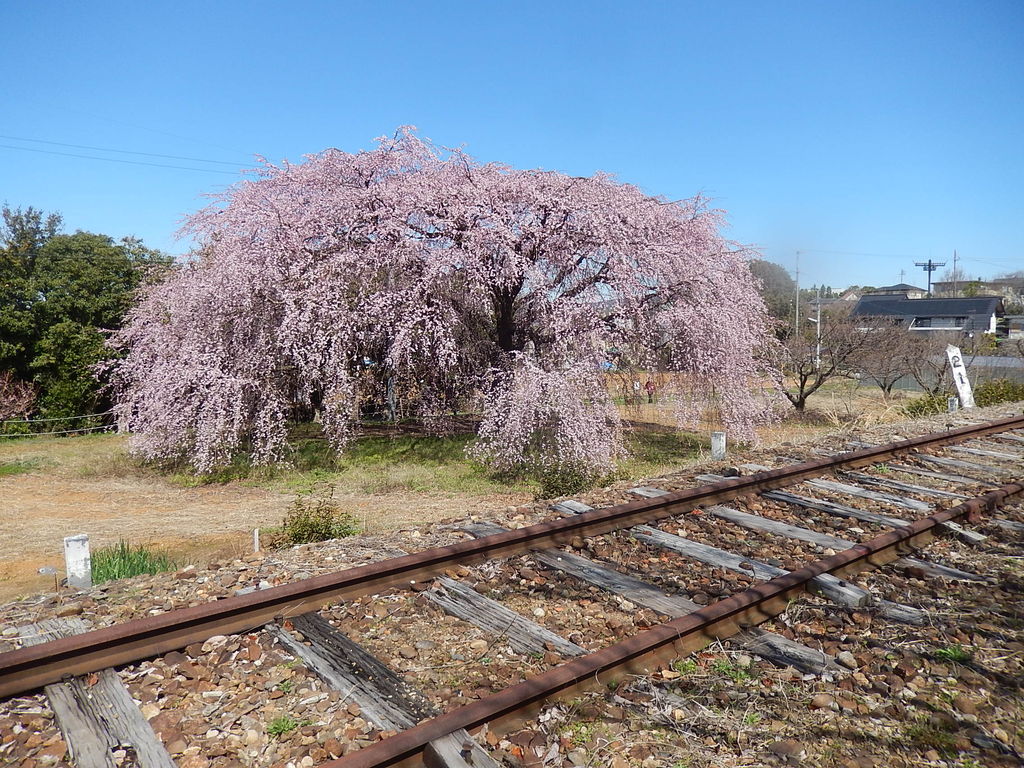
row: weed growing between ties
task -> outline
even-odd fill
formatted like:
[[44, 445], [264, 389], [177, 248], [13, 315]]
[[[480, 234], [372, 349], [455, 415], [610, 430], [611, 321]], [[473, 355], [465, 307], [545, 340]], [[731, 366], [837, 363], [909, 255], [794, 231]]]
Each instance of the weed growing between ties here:
[[750, 672], [726, 659], [716, 661], [713, 665], [713, 670], [717, 673], [730, 679], [735, 683], [739, 683], [751, 678]]
[[91, 558], [91, 570], [93, 583], [98, 583], [145, 574], [150, 575], [175, 569], [178, 565], [165, 554], [153, 551], [144, 545], [133, 546], [125, 540], [120, 540], [116, 545], [95, 550]]
[[945, 727], [936, 724], [928, 719], [923, 718], [905, 727], [903, 736], [908, 742], [924, 749], [935, 749], [945, 754], [952, 754], [955, 742], [953, 734]]
[[969, 661], [973, 658], [973, 651], [958, 644], [937, 649], [934, 654], [936, 658], [946, 661], [963, 664]]
[[671, 666], [671, 669], [683, 676], [689, 675], [693, 673], [697, 670], [698, 666], [697, 662], [689, 657], [685, 659], [679, 659], [673, 662]]
[[298, 720], [288, 715], [282, 715], [273, 719], [267, 726], [267, 734], [273, 737], [280, 737], [300, 727], [310, 725], [313, 721], [305, 720]]

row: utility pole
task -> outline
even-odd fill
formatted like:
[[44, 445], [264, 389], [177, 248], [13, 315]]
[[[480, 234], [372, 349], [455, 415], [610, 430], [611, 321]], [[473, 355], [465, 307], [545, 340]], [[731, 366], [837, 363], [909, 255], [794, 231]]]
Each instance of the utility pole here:
[[906, 271], [903, 269], [901, 269], [899, 275], [899, 282], [900, 284], [904, 283]]
[[927, 294], [930, 299], [931, 297], [932, 273], [940, 267], [945, 266], [945, 262], [934, 262], [930, 259], [926, 262], [915, 262], [915, 265], [924, 269], [928, 275], [928, 290]]
[[816, 341], [815, 364], [816, 371], [820, 371], [821, 336], [822, 335], [821, 326], [821, 303], [820, 286], [818, 286], [816, 296], [817, 311], [816, 326]]
[[954, 250], [953, 263], [953, 270], [952, 274], [953, 280], [953, 296], [956, 297], [958, 296], [958, 290], [957, 281], [958, 277], [957, 270], [958, 255], [956, 250]]
[[809, 317], [806, 319], [810, 322], [815, 323], [816, 327], [815, 364], [815, 370], [819, 372], [820, 368], [821, 338], [822, 334], [821, 321], [821, 293], [820, 286], [815, 286], [817, 311], [816, 312], [816, 318]]

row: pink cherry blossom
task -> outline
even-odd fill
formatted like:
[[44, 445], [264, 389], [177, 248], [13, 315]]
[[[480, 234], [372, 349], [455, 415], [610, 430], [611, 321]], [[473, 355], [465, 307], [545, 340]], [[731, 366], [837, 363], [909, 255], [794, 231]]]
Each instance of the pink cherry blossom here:
[[754, 391], [762, 375], [759, 352], [769, 343], [764, 308], [746, 264], [747, 252], [720, 236], [724, 218], [699, 198], [672, 202], [600, 174], [586, 178], [479, 162], [459, 150], [442, 150], [405, 127], [370, 150], [352, 154], [331, 148], [298, 164], [264, 165], [259, 177], [234, 186], [189, 220], [185, 229], [201, 242], [197, 258], [166, 282], [150, 288], [112, 343], [124, 353], [112, 371], [119, 418], [138, 452], [151, 459], [185, 458], [201, 471], [226, 463], [238, 450], [250, 450], [256, 463], [286, 458], [288, 419], [318, 409], [328, 438], [343, 451], [358, 418], [365, 378], [391, 382], [428, 422], [440, 427], [452, 409], [475, 404], [484, 410], [475, 453], [502, 468], [537, 461], [607, 467], [621, 454], [620, 420], [604, 383], [602, 367], [611, 362], [680, 372], [688, 385], [673, 398], [682, 425], [712, 398], [736, 438], [750, 438], [765, 409]]

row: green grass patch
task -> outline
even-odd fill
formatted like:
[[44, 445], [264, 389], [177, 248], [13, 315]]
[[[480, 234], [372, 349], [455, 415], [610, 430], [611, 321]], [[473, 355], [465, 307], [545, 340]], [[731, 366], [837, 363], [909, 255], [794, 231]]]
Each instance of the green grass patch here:
[[209, 474], [196, 475], [180, 469], [172, 474], [172, 482], [188, 487], [239, 481], [247, 485], [285, 492], [308, 493], [325, 484], [333, 485], [339, 494], [382, 495], [393, 493], [419, 493], [481, 495], [501, 493], [528, 493], [537, 485], [528, 478], [498, 474], [466, 455], [466, 448], [475, 437], [471, 433], [445, 436], [409, 435], [372, 435], [356, 438], [339, 457], [320, 432], [318, 425], [304, 424], [294, 428], [290, 436], [291, 452], [286, 463], [268, 467], [253, 467], [247, 456], [237, 456], [230, 465]]
[[40, 468], [44, 463], [40, 458], [29, 458], [27, 459], [18, 459], [0, 462], [0, 477], [5, 477], [28, 473]]
[[97, 583], [145, 574], [154, 574], [175, 569], [178, 565], [166, 555], [152, 550], [143, 545], [134, 546], [122, 539], [116, 545], [96, 550], [91, 557], [92, 582]]
[[625, 445], [629, 454], [628, 458], [621, 462], [614, 475], [615, 479], [637, 479], [659, 475], [678, 470], [695, 460], [710, 447], [706, 439], [703, 443], [694, 434], [681, 432], [669, 427], [655, 427], [633, 430], [626, 433]]
[[512, 493], [534, 494], [545, 498], [581, 492], [594, 486], [622, 479], [637, 479], [679, 470], [707, 450], [707, 442], [665, 426], [651, 425], [647, 428], [628, 430], [625, 437], [628, 456], [613, 473], [602, 476], [589, 472], [526, 473], [498, 473], [465, 454], [476, 435], [468, 432], [438, 437], [420, 434], [367, 435], [354, 439], [341, 456], [336, 454], [316, 423], [293, 426], [289, 438], [290, 452], [287, 463], [266, 467], [253, 467], [247, 456], [239, 455], [229, 465], [206, 475], [195, 475], [179, 469], [171, 476], [175, 483], [189, 487], [238, 481], [251, 486], [296, 493], [309, 493], [319, 486], [332, 485], [338, 494], [375, 495], [410, 493], [461, 495], [482, 495]]

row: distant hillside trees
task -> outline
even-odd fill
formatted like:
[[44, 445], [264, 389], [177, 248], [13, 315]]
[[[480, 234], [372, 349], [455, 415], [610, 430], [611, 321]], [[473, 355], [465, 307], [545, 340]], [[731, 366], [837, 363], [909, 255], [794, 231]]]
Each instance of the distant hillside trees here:
[[[14, 209], [4, 205], [0, 227], [0, 370], [9, 391], [18, 391], [18, 409], [3, 418], [30, 413], [41, 418], [60, 419], [108, 409], [109, 401], [102, 393], [93, 367], [113, 354], [104, 344], [108, 332], [119, 328], [139, 286], [154, 270], [164, 271], [172, 261], [169, 256], [148, 248], [133, 237], [115, 241], [109, 236], [80, 231], [62, 235], [60, 214], [46, 214], [34, 208]], [[35, 400], [26, 409], [25, 392], [35, 393]], [[52, 430], [62, 426], [60, 420], [50, 423]], [[77, 422], [66, 427], [81, 427]]]
[[796, 284], [786, 269], [775, 263], [760, 259], [755, 259], [749, 262], [750, 271], [756, 280], [756, 285], [769, 314], [776, 324], [776, 332], [780, 337], [786, 335], [794, 320]]

